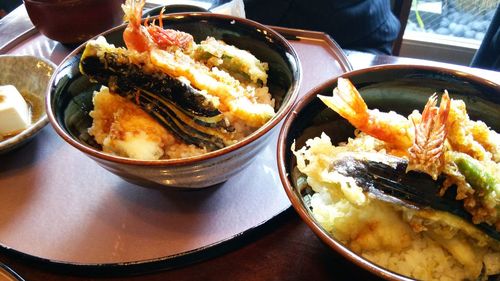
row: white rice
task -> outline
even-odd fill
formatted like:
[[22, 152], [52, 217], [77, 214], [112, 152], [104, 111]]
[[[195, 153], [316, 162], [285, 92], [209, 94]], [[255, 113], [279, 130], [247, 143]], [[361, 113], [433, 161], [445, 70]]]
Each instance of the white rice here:
[[500, 243], [479, 232], [476, 228], [449, 214], [433, 211], [422, 213], [397, 206], [374, 199], [362, 191], [353, 180], [330, 170], [330, 163], [340, 153], [347, 151], [383, 151], [383, 143], [369, 136], [362, 134], [355, 139], [351, 139], [344, 146], [333, 146], [328, 136], [324, 134], [320, 137], [307, 140], [306, 146], [296, 151], [293, 145], [292, 149], [297, 159], [297, 168], [307, 176], [307, 183], [314, 191], [310, 201], [315, 219], [337, 239], [362, 256], [378, 265], [403, 275], [422, 280], [476, 280], [480, 274], [484, 263], [488, 275], [500, 274]]

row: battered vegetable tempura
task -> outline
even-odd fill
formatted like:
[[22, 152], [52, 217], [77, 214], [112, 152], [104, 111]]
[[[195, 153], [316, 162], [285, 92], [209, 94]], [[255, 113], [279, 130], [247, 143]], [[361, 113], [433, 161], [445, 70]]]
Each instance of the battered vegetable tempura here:
[[[147, 160], [154, 160], [166, 157], [171, 158], [179, 158], [188, 156], [194, 153], [206, 153], [206, 151], [191, 145], [184, 144], [177, 140], [162, 126], [143, 110], [135, 104], [120, 96], [109, 92], [108, 88], [103, 86], [99, 92], [95, 92], [93, 97], [94, 109], [90, 114], [93, 119], [93, 125], [89, 129], [89, 133], [102, 145], [103, 151], [112, 154], [131, 158]], [[171, 149], [165, 149], [168, 145]]]
[[447, 92], [443, 94], [439, 108], [435, 95], [430, 98], [422, 113], [416, 110], [407, 118], [394, 112], [387, 113], [369, 109], [359, 93], [349, 80], [342, 78], [338, 78], [338, 86], [333, 92], [333, 96], [318, 96], [324, 103], [350, 122], [358, 130], [384, 142], [385, 150], [392, 155], [408, 158], [409, 162], [408, 169], [427, 173], [435, 179], [442, 174], [447, 177], [441, 192], [443, 194], [450, 185], [457, 185], [457, 200], [463, 200], [465, 208], [473, 215], [473, 222], [477, 224], [483, 222], [493, 225], [500, 231], [500, 136], [497, 132], [490, 130], [484, 122], [470, 120], [464, 101], [450, 99]]

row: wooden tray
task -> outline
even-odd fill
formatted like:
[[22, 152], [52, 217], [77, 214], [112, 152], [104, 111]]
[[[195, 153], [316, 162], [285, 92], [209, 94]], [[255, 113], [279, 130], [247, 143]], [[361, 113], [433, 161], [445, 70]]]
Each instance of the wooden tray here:
[[[127, 268], [134, 272], [156, 268], [170, 268], [187, 264], [217, 254], [231, 241], [258, 228], [288, 208], [290, 204], [281, 185], [276, 166], [276, 132], [270, 143], [247, 169], [224, 183], [212, 188], [198, 191], [164, 191], [133, 185], [108, 172], [62, 140], [49, 125], [26, 146], [0, 157], [0, 245], [7, 251], [19, 253], [25, 256], [57, 265], [88, 270], [106, 270], [110, 268]], [[323, 33], [275, 27], [288, 39], [299, 54], [303, 70], [303, 82], [300, 91], [301, 95], [320, 83], [351, 69], [349, 62], [343, 52], [331, 38]], [[0, 54], [29, 54], [48, 58], [57, 64], [72, 50], [45, 37], [32, 28], [3, 46]]]

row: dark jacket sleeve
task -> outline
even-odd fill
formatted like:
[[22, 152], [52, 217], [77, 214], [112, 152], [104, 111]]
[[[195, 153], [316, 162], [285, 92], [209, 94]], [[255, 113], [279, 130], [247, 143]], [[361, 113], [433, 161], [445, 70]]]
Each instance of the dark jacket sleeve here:
[[320, 31], [327, 33], [344, 48], [363, 50], [378, 53], [390, 53], [392, 45], [398, 34], [400, 26], [399, 22], [392, 12], [389, 0], [245, 0], [245, 6], [246, 16], [261, 23], [296, 28]]
[[495, 14], [483, 40], [479, 48], [472, 59], [471, 66], [481, 68], [499, 71], [500, 69], [500, 6], [498, 6], [496, 10]]

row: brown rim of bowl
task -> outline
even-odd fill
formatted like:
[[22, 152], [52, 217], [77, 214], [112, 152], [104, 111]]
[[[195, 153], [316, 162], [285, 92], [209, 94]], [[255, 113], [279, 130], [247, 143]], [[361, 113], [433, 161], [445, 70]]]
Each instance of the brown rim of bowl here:
[[60, 5], [71, 6], [75, 4], [75, 3], [82, 2], [81, 0], [68, 0], [60, 1], [62, 0], [57, 1], [37, 0], [24, 0], [24, 2], [28, 2], [28, 4], [32, 4], [44, 6], [62, 6]]
[[427, 70], [450, 74], [460, 77], [465, 77], [470, 80], [499, 87], [500, 85], [492, 81], [469, 73], [454, 69], [444, 67], [412, 64], [399, 64], [397, 65], [383, 64], [344, 73], [327, 81], [312, 89], [301, 98], [295, 105], [291, 113], [285, 119], [278, 136], [277, 161], [279, 176], [288, 197], [291, 202], [293, 207], [302, 219], [323, 242], [340, 254], [362, 268], [380, 277], [390, 280], [415, 280], [391, 271], [380, 266], [358, 255], [344, 245], [329, 234], [318, 224], [314, 222], [312, 217], [303, 205], [302, 201], [294, 192], [294, 187], [288, 178], [288, 173], [285, 168], [286, 164], [285, 154], [289, 147], [285, 147], [287, 136], [291, 128], [291, 124], [295, 121], [299, 112], [300, 112], [315, 98], [317, 94], [337, 81], [338, 77], [348, 78], [356, 75], [379, 70], [380, 69], [412, 69]]
[[[277, 41], [283, 45], [295, 60], [298, 72], [298, 78], [295, 84], [292, 84], [289, 92], [291, 93], [288, 103], [283, 105], [279, 109], [274, 117], [248, 136], [234, 144], [211, 152], [196, 156], [176, 159], [152, 160], [141, 160], [111, 155], [82, 144], [76, 141], [66, 133], [56, 121], [51, 106], [51, 88], [57, 73], [59, 73], [61, 65], [70, 58], [75, 56], [83, 48], [87, 41], [79, 46], [67, 56], [55, 70], [53, 75], [50, 80], [46, 95], [46, 112], [50, 122], [58, 134], [67, 142], [79, 150], [92, 156], [104, 160], [124, 164], [142, 166], [163, 166], [167, 165], [172, 166], [186, 165], [212, 159], [222, 155], [230, 153], [257, 140], [268, 132], [278, 124], [291, 110], [296, 101], [302, 78], [300, 61], [295, 50], [288, 41], [277, 32], [261, 24], [251, 20], [228, 15], [209, 13], [196, 12], [194, 13], [177, 13], [166, 15], [163, 18], [192, 16], [193, 17], [211, 17], [225, 19], [255, 27], [265, 31]], [[110, 29], [95, 36], [88, 40], [92, 40], [117, 30], [126, 28], [126, 23]], [[157, 16], [149, 20], [159, 17]]]

